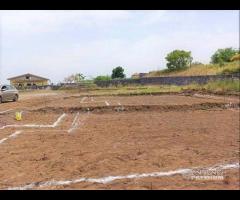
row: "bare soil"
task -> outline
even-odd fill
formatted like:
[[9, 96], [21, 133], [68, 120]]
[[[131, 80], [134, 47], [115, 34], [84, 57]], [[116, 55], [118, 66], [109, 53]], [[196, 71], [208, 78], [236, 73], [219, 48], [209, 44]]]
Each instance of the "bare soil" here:
[[[139, 173], [165, 172], [185, 168], [206, 167], [239, 162], [239, 109], [235, 107], [222, 106], [231, 104], [238, 105], [240, 99], [232, 97], [222, 99], [175, 95], [148, 96], [114, 97], [107, 96], [97, 97], [72, 96], [71, 94], [57, 94], [51, 95], [46, 95], [22, 96], [19, 101], [0, 104], [0, 112], [9, 109], [13, 110], [0, 115], [0, 140], [7, 137], [7, 141], [0, 144], [0, 189], [24, 186], [35, 182], [33, 189], [239, 189], [239, 169], [224, 170], [224, 180], [190, 180], [181, 175], [177, 175], [166, 177], [151, 177], [115, 180], [109, 183], [94, 183], [84, 182], [53, 186], [49, 185], [39, 188], [36, 183], [41, 183], [54, 180], [58, 181], [73, 180], [80, 178], [98, 178], [112, 176], [122, 176]], [[65, 111], [66, 115], [54, 128], [10, 127], [1, 129], [4, 126], [14, 124], [22, 125], [26, 124], [51, 125], [55, 123]], [[15, 121], [14, 112], [23, 110], [23, 121]], [[8, 138], [9, 136], [19, 130], [23, 132], [17, 136]], [[94, 108], [99, 108], [100, 112], [94, 112]], [[108, 112], [110, 107], [112, 111]]]

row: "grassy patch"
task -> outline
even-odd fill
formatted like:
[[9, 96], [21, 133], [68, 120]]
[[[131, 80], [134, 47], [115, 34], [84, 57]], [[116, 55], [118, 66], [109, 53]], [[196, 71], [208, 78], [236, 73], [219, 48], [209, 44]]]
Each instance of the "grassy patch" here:
[[239, 80], [235, 80], [231, 81], [232, 80], [227, 80], [225, 81], [218, 81], [210, 82], [205, 85], [204, 84], [205, 89], [209, 90], [210, 91], [231, 91], [240, 92], [240, 82]]
[[240, 92], [240, 81], [238, 80], [227, 80], [223, 81], [211, 81], [206, 84], [202, 85], [198, 84], [191, 84], [182, 86], [172, 85], [161, 85], [141, 86], [137, 86], [137, 85], [129, 87], [130, 86], [104, 88], [96, 90], [89, 91], [90, 93], [102, 95], [111, 95], [132, 94], [149, 94], [160, 93], [177, 92], [181, 92], [187, 90], [195, 90], [199, 91], [203, 90], [213, 92], [220, 92], [218, 91], [225, 92]]
[[150, 73], [146, 76], [148, 77], [163, 76], [188, 76], [207, 75], [228, 74], [239, 72], [240, 72], [240, 65], [239, 61], [235, 61], [235, 62], [226, 63], [222, 66], [216, 65], [218, 64], [198, 65], [194, 65], [190, 68], [187, 68], [176, 71], [171, 71], [167, 69], [149, 72]]
[[62, 90], [62, 92], [73, 93], [84, 95], [140, 95], [149, 94], [170, 93], [175, 93], [182, 92], [190, 90], [201, 91], [217, 92], [228, 93], [228, 92], [239, 93], [240, 91], [240, 81], [238, 80], [226, 80], [224, 81], [211, 81], [206, 84], [202, 85], [195, 83], [194, 83], [187, 85], [180, 86], [174, 85], [142, 85], [120, 86], [115, 86], [104, 88], [98, 87], [88, 88], [78, 89], [66, 90]]

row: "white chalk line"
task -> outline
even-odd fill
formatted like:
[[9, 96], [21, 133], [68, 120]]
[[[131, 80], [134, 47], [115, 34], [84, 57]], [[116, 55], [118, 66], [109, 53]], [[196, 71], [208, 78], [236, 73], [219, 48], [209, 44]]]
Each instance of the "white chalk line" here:
[[80, 102], [81, 103], [85, 102], [83, 101], [88, 97], [83, 97]]
[[84, 104], [97, 103], [103, 103], [104, 102], [105, 104], [105, 101], [93, 101], [89, 102], [81, 102], [82, 104], [86, 103]]
[[[74, 184], [82, 182], [99, 183], [103, 184], [107, 184], [112, 182], [116, 180], [129, 179], [135, 179], [151, 177], [162, 177], [166, 176], [183, 175], [191, 174], [192, 173], [194, 169], [202, 169], [202, 168], [197, 167], [199, 168], [193, 168], [179, 169], [171, 171], [161, 172], [146, 173], [138, 174], [139, 173], [122, 176], [110, 176], [98, 178], [81, 178], [70, 180], [55, 181], [55, 180], [43, 182], [34, 183], [28, 184], [24, 186], [14, 187], [6, 188], [9, 190], [23, 190], [32, 189], [36, 187], [40, 188], [52, 186], [58, 186]], [[221, 170], [234, 169], [239, 168], [239, 163], [235, 163], [231, 164], [227, 164], [205, 168], [204, 169], [209, 169], [207, 170], [216, 169], [223, 169]]]
[[[78, 112], [75, 117], [71, 125], [71, 128], [67, 129], [59, 129], [43, 130], [26, 130], [23, 132], [30, 133], [35, 133], [40, 131], [43, 132], [47, 132], [49, 134], [51, 132], [68, 132], [68, 133], [73, 131], [74, 130], [78, 129], [79, 123], [79, 115], [80, 113]], [[88, 110], [87, 114], [89, 115], [90, 112]], [[50, 128], [52, 128], [51, 126]]]
[[86, 118], [82, 118], [80, 122], [80, 118], [79, 120], [80, 116], [79, 114], [81, 113], [77, 113], [77, 114], [74, 119], [71, 127], [67, 132], [70, 133], [74, 131], [75, 130], [79, 129], [80, 123], [82, 123], [83, 125], [83, 123], [88, 117], [90, 113], [88, 110], [87, 114], [88, 115], [84, 117]]
[[[195, 94], [194, 93], [193, 97], [200, 98], [208, 99], [221, 100], [235, 101], [236, 99], [228, 97], [220, 96], [207, 95]], [[232, 104], [231, 101], [230, 104]]]
[[78, 112], [75, 117], [71, 125], [71, 127], [68, 131], [68, 133], [70, 133], [76, 129], [78, 125], [79, 117], [79, 112]]
[[22, 133], [22, 131], [17, 131], [15, 132], [9, 136], [0, 140], [0, 144], [4, 143], [5, 141], [11, 138], [18, 137], [16, 136]]
[[240, 112], [240, 110], [238, 109], [228, 109], [231, 111], [236, 112]]
[[105, 103], [108, 107], [110, 105], [108, 101], [105, 101]]
[[66, 114], [65, 113], [61, 115], [53, 124], [49, 125], [40, 125], [32, 124], [18, 125], [14, 124], [16, 125], [7, 125], [0, 127], [0, 130], [7, 128], [13, 127], [18, 128], [23, 128], [21, 127], [30, 128], [54, 128], [59, 125], [59, 123], [63, 120], [61, 119], [65, 118]]
[[14, 109], [7, 109], [9, 110], [1, 111], [0, 114], [2, 114], [7, 113], [13, 110]]

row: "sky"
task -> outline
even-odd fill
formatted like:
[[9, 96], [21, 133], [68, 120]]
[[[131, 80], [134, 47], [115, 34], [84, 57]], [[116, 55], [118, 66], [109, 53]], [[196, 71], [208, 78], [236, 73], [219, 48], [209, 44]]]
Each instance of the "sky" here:
[[239, 48], [239, 11], [224, 10], [218, 11], [183, 11], [185, 10], [171, 11], [158, 10], [152, 11], [114, 10], [110, 11], [106, 10], [91, 10], [47, 11], [35, 10], [23, 11], [0, 11], [0, 83], [8, 83], [7, 78], [27, 73], [31, 73], [48, 78], [54, 83], [58, 83], [64, 80], [64, 78], [74, 73], [82, 73], [88, 78], [93, 78], [99, 75], [110, 75], [113, 68], [122, 65], [128, 78], [134, 73], [141, 72], [147, 72], [166, 68], [166, 62], [165, 58], [168, 53], [176, 49], [186, 50], [192, 52], [193, 60], [207, 64], [210, 60], [211, 55], [218, 49], [228, 47]]

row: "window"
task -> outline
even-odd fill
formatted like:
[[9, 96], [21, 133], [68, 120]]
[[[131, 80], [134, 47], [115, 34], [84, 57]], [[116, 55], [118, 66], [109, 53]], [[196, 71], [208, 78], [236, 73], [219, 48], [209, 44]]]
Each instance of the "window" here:
[[2, 86], [1, 90], [4, 90], [5, 89], [6, 91], [7, 87], [6, 86]]
[[30, 76], [26, 76], [26, 79], [29, 80], [30, 80]]

